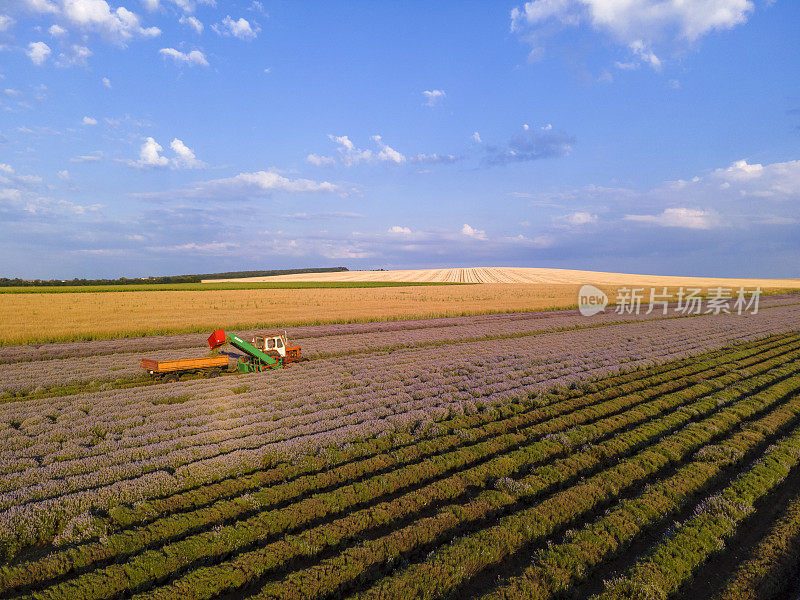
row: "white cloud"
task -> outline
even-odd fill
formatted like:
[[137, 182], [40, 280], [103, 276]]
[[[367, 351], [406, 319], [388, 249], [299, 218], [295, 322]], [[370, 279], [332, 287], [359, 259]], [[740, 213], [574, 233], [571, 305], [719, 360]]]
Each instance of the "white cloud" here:
[[516, 235], [518, 236], [502, 238], [506, 241], [512, 244], [539, 249], [549, 248], [555, 245], [557, 239], [551, 235], [539, 235], [531, 237], [520, 234]]
[[410, 162], [428, 164], [443, 164], [452, 163], [458, 161], [460, 158], [452, 154], [440, 155], [436, 153], [428, 154], [420, 153], [409, 158]]
[[73, 24], [83, 29], [96, 31], [122, 44], [136, 35], [146, 37], [154, 37], [160, 35], [161, 31], [156, 27], [142, 28], [138, 15], [121, 6], [114, 11], [105, 0], [63, 0], [63, 16]]
[[87, 64], [87, 60], [92, 54], [91, 50], [85, 46], [75, 45], [71, 45], [63, 52], [59, 54], [58, 64], [61, 66], [77, 65], [84, 66]]
[[147, 137], [140, 149], [139, 161], [128, 161], [128, 165], [140, 168], [144, 168], [165, 167], [169, 165], [169, 159], [159, 154], [163, 149], [161, 145], [156, 142], [153, 137]]
[[240, 39], [247, 40], [255, 39], [260, 31], [260, 28], [257, 23], [252, 24], [244, 18], [239, 18], [238, 20], [234, 20], [228, 15], [219, 23], [212, 25], [212, 29], [219, 35], [233, 36]]
[[194, 254], [198, 253], [212, 255], [222, 255], [229, 254], [234, 251], [238, 251], [241, 245], [234, 242], [212, 242], [199, 244], [194, 242], [169, 246], [154, 246], [146, 248], [151, 251], [162, 252], [189, 253]]
[[557, 221], [566, 225], [576, 227], [597, 222], [598, 218], [598, 215], [582, 211], [578, 211], [565, 215], [557, 219]]
[[26, 53], [35, 65], [39, 66], [43, 64], [51, 53], [51, 50], [49, 46], [43, 42], [31, 42], [28, 46]]
[[84, 116], [82, 120], [82, 124], [85, 125], [94, 126], [92, 125], [97, 125], [98, 121], [92, 117]]
[[631, 61], [627, 62], [617, 61], [614, 64], [615, 67], [621, 70], [634, 70], [639, 69], [640, 63]]
[[24, 4], [25, 4], [27, 8], [36, 12], [44, 14], [49, 13], [59, 13], [59, 7], [55, 4], [49, 0], [25, 0]]
[[625, 215], [624, 220], [633, 221], [666, 227], [672, 227], [707, 230], [719, 225], [720, 221], [717, 215], [712, 211], [680, 207], [678, 208], [667, 208], [662, 213], [654, 215], [635, 215], [633, 214]]
[[273, 170], [241, 173], [233, 177], [219, 179], [195, 183], [189, 188], [182, 190], [137, 195], [138, 197], [157, 198], [173, 198], [177, 197], [204, 198], [236, 197], [247, 196], [266, 196], [274, 192], [305, 193], [324, 192], [344, 195], [344, 191], [338, 186], [332, 183], [325, 181], [320, 182], [303, 178], [291, 179]]
[[376, 143], [380, 147], [381, 151], [376, 155], [378, 160], [386, 162], [393, 162], [399, 164], [406, 161], [406, 157], [401, 153], [390, 147], [383, 142], [381, 135], [375, 135], [371, 137]]
[[[532, 0], [511, 11], [511, 30], [520, 34], [532, 45], [532, 58], [541, 58], [545, 39], [560, 27], [576, 27], [586, 23], [594, 29], [608, 34], [627, 47], [640, 60], [656, 68], [662, 63], [650, 48], [653, 44], [666, 43], [676, 45], [691, 44], [711, 31], [730, 29], [747, 21], [755, 7], [751, 0]], [[618, 63], [618, 67], [625, 68], [626, 63]]]
[[207, 165], [202, 161], [197, 159], [193, 151], [189, 148], [180, 139], [174, 138], [170, 144], [171, 149], [175, 152], [176, 156], [173, 160], [174, 165], [179, 168], [202, 168]]
[[7, 15], [0, 14], [0, 32], [9, 30], [15, 24], [15, 20], [11, 17]]
[[434, 106], [445, 98], [446, 94], [444, 90], [435, 89], [433, 90], [428, 90], [421, 92], [425, 98], [425, 105], [430, 106]]
[[723, 179], [734, 181], [744, 181], [754, 179], [760, 177], [764, 174], [764, 167], [760, 164], [748, 164], [745, 159], [736, 161], [726, 168], [715, 171], [715, 175]]
[[475, 131], [472, 136], [473, 141], [477, 143], [482, 143], [482, 140], [480, 135], [478, 131]]
[[391, 227], [386, 231], [390, 234], [403, 235], [411, 235], [412, 232], [410, 228], [396, 225]]
[[345, 166], [352, 166], [362, 162], [372, 161], [373, 155], [372, 151], [368, 149], [364, 150], [358, 150], [348, 136], [334, 136], [329, 134], [327, 137], [339, 145], [338, 151], [340, 155], [340, 159]]
[[232, 178], [216, 180], [208, 183], [221, 185], [232, 184], [264, 192], [268, 192], [276, 190], [291, 192], [333, 192], [338, 191], [337, 186], [328, 182], [318, 182], [306, 179], [289, 179], [273, 171], [259, 171], [251, 173], [242, 173]]
[[261, 1], [253, 0], [248, 8], [249, 11], [258, 12], [268, 17], [268, 13], [265, 10]]
[[161, 154], [164, 149], [153, 137], [147, 137], [141, 146], [138, 160], [129, 160], [121, 161], [132, 167], [142, 169], [171, 167], [175, 169], [188, 169], [203, 168], [207, 166], [204, 162], [198, 159], [195, 154], [181, 139], [174, 138], [169, 146], [176, 155], [171, 159]]
[[69, 162], [83, 163], [94, 162], [98, 162], [102, 160], [103, 155], [102, 151], [97, 151], [93, 153], [88, 155], [82, 155], [71, 158]]
[[[347, 135], [337, 136], [328, 134], [328, 138], [337, 145], [338, 158], [342, 165], [349, 167], [364, 163], [368, 164], [383, 163], [398, 165], [409, 163], [418, 164], [445, 164], [455, 162], [463, 158], [452, 154], [420, 153], [408, 157], [401, 152], [385, 143], [381, 135], [372, 135], [371, 139], [379, 149], [375, 150], [358, 148]], [[330, 165], [336, 163], [336, 157], [314, 154], [310, 154], [306, 157], [306, 161], [317, 166]]]
[[0, 163], [0, 172], [7, 174], [13, 174], [14, 170], [12, 166], [5, 163]]
[[185, 53], [173, 48], [164, 48], [159, 50], [159, 53], [163, 56], [172, 58], [177, 63], [183, 63], [192, 66], [196, 65], [205, 66], [209, 66], [209, 64], [202, 52], [195, 50]]
[[70, 179], [70, 175], [67, 169], [58, 172], [58, 177], [63, 180], [65, 181], [69, 181]]
[[795, 200], [800, 196], [800, 160], [764, 165], [757, 163], [750, 164], [745, 160], [738, 160], [727, 168], [715, 170], [711, 175], [710, 179], [715, 182], [722, 182], [720, 187], [731, 192], [735, 192], [741, 197], [771, 198], [782, 201]]
[[352, 151], [356, 148], [353, 143], [348, 136], [335, 136], [329, 135], [329, 138], [334, 141], [348, 151]]
[[364, 218], [363, 214], [352, 212], [329, 212], [311, 213], [301, 212], [298, 213], [278, 215], [278, 217], [282, 219], [304, 221], [315, 220], [340, 219], [359, 219]]
[[307, 162], [316, 166], [322, 166], [331, 165], [335, 163], [335, 159], [332, 157], [319, 155], [311, 153], [306, 158]]
[[103, 77], [102, 80], [102, 84], [107, 88], [111, 89], [112, 87], [112, 85], [110, 79], [107, 77]]
[[48, 30], [51, 36], [55, 37], [59, 37], [64, 35], [67, 31], [66, 29], [54, 23]]
[[196, 33], [201, 34], [204, 28], [203, 24], [200, 20], [193, 16], [185, 17], [187, 16], [182, 16], [178, 21], [182, 24], [189, 25]]
[[463, 224], [461, 231], [462, 235], [478, 240], [485, 241], [488, 239], [484, 230], [479, 230], [474, 228], [467, 224]]
[[635, 56], [645, 63], [650, 65], [652, 68], [657, 70], [661, 68], [661, 61], [646, 45], [642, 40], [635, 40], [628, 45], [628, 46]]
[[152, 12], [159, 9], [160, 5], [159, 0], [141, 0], [147, 10]]

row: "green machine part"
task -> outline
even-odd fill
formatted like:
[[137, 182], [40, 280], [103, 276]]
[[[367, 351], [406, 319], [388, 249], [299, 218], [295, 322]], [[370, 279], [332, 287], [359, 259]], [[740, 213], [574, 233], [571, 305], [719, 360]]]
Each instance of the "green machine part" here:
[[240, 372], [259, 372], [268, 368], [272, 369], [279, 368], [283, 368], [283, 364], [281, 360], [272, 357], [261, 351], [241, 338], [233, 334], [228, 334], [227, 339], [228, 343], [250, 356], [254, 360], [251, 362], [247, 362], [240, 359], [237, 367]]

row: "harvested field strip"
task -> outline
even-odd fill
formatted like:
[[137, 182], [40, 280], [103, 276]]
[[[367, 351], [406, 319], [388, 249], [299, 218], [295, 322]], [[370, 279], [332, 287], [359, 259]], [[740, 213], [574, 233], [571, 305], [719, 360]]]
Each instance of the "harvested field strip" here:
[[[119, 540], [113, 535], [105, 545], [91, 545], [78, 552], [72, 550], [52, 556], [35, 564], [35, 568], [31, 565], [23, 565], [22, 570], [30, 576], [35, 573], [41, 577], [43, 573], [56, 573], [51, 569], [54, 563], [62, 569], [70, 565], [72, 569], [86, 566], [86, 557], [91, 557], [95, 560], [111, 556], [110, 551], [119, 553], [124, 546], [127, 553], [152, 545], [160, 539], [173, 539], [197, 529], [219, 524], [220, 519], [242, 518], [253, 511], [254, 506], [263, 507], [283, 503], [298, 496], [297, 492], [292, 492], [292, 488], [298, 489], [300, 495], [312, 490], [319, 492], [335, 484], [337, 480], [341, 484], [352, 484], [355, 476], [359, 481], [368, 475], [373, 476], [377, 473], [367, 468], [369, 461], [363, 461], [364, 464], [350, 463], [340, 476], [334, 471], [322, 473], [316, 477], [305, 477], [299, 480], [293, 480], [290, 484], [269, 488], [261, 492], [255, 492], [248, 498], [251, 502], [236, 500], [226, 503], [217, 503], [205, 511], [200, 511], [175, 519], [163, 518], [150, 527], [119, 534]], [[468, 447], [479, 445], [475, 441], [488, 438], [486, 426], [470, 430], [459, 429], [454, 441]], [[385, 471], [388, 463], [397, 466], [404, 465], [406, 471], [412, 473], [417, 466], [401, 460], [409, 458], [410, 452], [397, 455], [398, 449], [390, 455], [378, 456], [375, 466]], [[504, 423], [492, 422], [488, 434], [498, 435], [511, 429], [517, 429], [524, 425], [523, 415], [515, 415]], [[628, 418], [635, 419], [628, 423], [612, 416], [611, 420], [616, 429], [610, 429], [605, 435], [647, 417], [647, 407], [641, 407]], [[564, 422], [550, 418], [550, 427], [540, 430], [544, 433], [560, 430]], [[651, 389], [654, 396], [685, 386], [671, 386], [666, 388], [662, 385]], [[152, 515], [155, 508], [168, 512], [169, 507], [163, 503], [155, 502], [146, 508]], [[123, 516], [126, 521], [131, 521], [131, 509], [120, 509], [111, 513]], [[671, 400], [665, 399], [658, 404], [662, 411], [676, 401], [674, 393]], [[386, 476], [402, 482], [407, 479], [405, 473], [399, 472]], [[768, 362], [773, 366], [787, 360], [788, 356], [779, 356]], [[552, 453], [560, 451], [561, 446], [545, 444], [545, 449]], [[496, 443], [485, 448], [489, 452], [496, 451], [503, 446]], [[429, 449], [434, 440], [427, 440], [417, 445]], [[3, 587], [7, 587], [12, 578], [3, 578]], [[376, 487], [385, 491], [386, 482], [380, 482]], [[525, 438], [518, 435], [511, 438], [512, 443]], [[602, 414], [601, 406], [592, 409], [597, 414]], [[580, 422], [581, 418], [574, 416], [572, 422]], [[137, 506], [132, 510], [135, 515], [141, 507]], [[756, 370], [752, 367], [747, 371], [754, 374]], [[708, 387], [700, 385], [701, 393]], [[717, 375], [726, 371], [717, 369]], [[764, 367], [757, 370], [764, 371], [769, 367]], [[412, 447], [408, 451], [421, 449]], [[522, 429], [521, 434], [527, 433]]]
[[[178, 575], [174, 583], [153, 591], [180, 598], [190, 584], [211, 594], [250, 585], [265, 573], [290, 568], [289, 560], [324, 561], [318, 566], [288, 574], [288, 581], [303, 582], [344, 555], [364, 557], [364, 548], [382, 547], [385, 538], [402, 541], [404, 532], [423, 541], [397, 554], [413, 560], [420, 548], [429, 551], [444, 543], [449, 532], [465, 526], [476, 534], [482, 531], [487, 517], [527, 511], [526, 505], [560, 486], [582, 486], [574, 481], [656, 442], [656, 449], [677, 436], [685, 425], [706, 414], [723, 433], [769, 409], [798, 385], [796, 343], [789, 343], [771, 353], [756, 354], [713, 368], [697, 376], [710, 382], [685, 380], [669, 388], [667, 371], [651, 377], [652, 393], [617, 396], [558, 417], [526, 423], [523, 417], [540, 409], [523, 410], [503, 419], [453, 430], [463, 432], [460, 446], [437, 448], [450, 433], [406, 447], [406, 462], [362, 464], [360, 472], [352, 461], [339, 475], [309, 474], [284, 485], [246, 494], [239, 501], [223, 500], [197, 512], [186, 512], [154, 521], [147, 544], [155, 549], [131, 555], [144, 536], [141, 529], [109, 536], [110, 555], [103, 544], [78, 546], [29, 563], [19, 563], [3, 572], [3, 589], [36, 589], [36, 580], [57, 582], [37, 593], [35, 597], [67, 597], [78, 590], [86, 597], [109, 598], [129, 590], [137, 590]], [[369, 582], [363, 570], [323, 584], [324, 590], [335, 591], [354, 580]], [[231, 522], [214, 532], [185, 535], [166, 526], [188, 522], [189, 532]], [[372, 540], [332, 557], [332, 550], [366, 536]], [[101, 565], [118, 553], [133, 557], [124, 564]], [[203, 563], [223, 559], [234, 552], [234, 563], [200, 568]], [[57, 579], [77, 568], [82, 574], [58, 583]], [[526, 496], [524, 481], [535, 487], [533, 477], [540, 487]], [[764, 400], [765, 392], [776, 389], [784, 393]], [[574, 456], [567, 454], [587, 443], [593, 444]], [[274, 585], [267, 581], [262, 592], [267, 593]], [[499, 479], [500, 490], [488, 488]], [[214, 508], [223, 519], [210, 517]], [[324, 491], [307, 497], [316, 487]], [[296, 533], [278, 541], [287, 531]]]
[[715, 596], [713, 600], [765, 600], [777, 598], [786, 594], [786, 588], [800, 571], [800, 563], [797, 558], [800, 554], [800, 494], [796, 494], [793, 500], [786, 506], [764, 538], [753, 550], [748, 558], [740, 564], [722, 590]]
[[[360, 594], [358, 598], [433, 598], [467, 588], [472, 577], [496, 566], [513, 554], [577, 526], [576, 538], [564, 544], [585, 544], [576, 571], [566, 573], [556, 565], [570, 563], [551, 547], [542, 550], [531, 570], [509, 583], [511, 592], [502, 587], [491, 594], [492, 598], [547, 597], [564, 584], [563, 579], [572, 580], [608, 555], [610, 549], [599, 542], [614, 543], [614, 549], [619, 548], [619, 537], [606, 530], [608, 521], [618, 522], [620, 511], [625, 511], [626, 532], [639, 532], [645, 524], [664, 517], [663, 504], [651, 500], [667, 491], [677, 494], [678, 505], [700, 491], [732, 461], [711, 461], [693, 454], [702, 447], [715, 442], [739, 458], [757, 450], [774, 436], [763, 428], [773, 424], [773, 431], [794, 423], [800, 413], [800, 401], [797, 397], [775, 408], [800, 389], [800, 377], [794, 376], [660, 440], [656, 445], [538, 503], [497, 520], [490, 526], [458, 538], [424, 560], [380, 581], [373, 587]], [[288, 597], [301, 586], [308, 585], [321, 591], [311, 596], [304, 591], [304, 597], [318, 597], [347, 583], [367, 565], [386, 561], [401, 552], [409, 552], [420, 542], [407, 531], [397, 532], [396, 541], [364, 545], [348, 557], [344, 551], [333, 563], [320, 565], [320, 570], [334, 575], [322, 577], [319, 584], [312, 584], [313, 573], [288, 575], [294, 585], [270, 583], [254, 597]], [[582, 519], [591, 519], [622, 495], [634, 492], [649, 483], [643, 494], [648, 500], [635, 497], [628, 502], [624, 501], [606, 517], [581, 529]], [[758, 429], [729, 434], [743, 423], [767, 410], [774, 410], [756, 422]], [[638, 509], [649, 507], [650, 522], [632, 516], [630, 501]], [[677, 465], [679, 474], [658, 483], [657, 475], [666, 474]], [[550, 561], [546, 578], [541, 575], [541, 561]], [[468, 515], [468, 505], [460, 508], [457, 514]], [[683, 487], [674, 478], [685, 475]], [[525, 478], [519, 481], [523, 496]], [[596, 541], [600, 531], [606, 535]]]

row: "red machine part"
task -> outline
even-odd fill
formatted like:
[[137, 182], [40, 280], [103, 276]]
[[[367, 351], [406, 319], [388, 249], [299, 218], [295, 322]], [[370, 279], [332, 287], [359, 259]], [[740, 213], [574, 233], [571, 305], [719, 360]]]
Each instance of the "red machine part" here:
[[226, 335], [225, 330], [221, 329], [213, 332], [209, 337], [207, 341], [209, 345], [212, 350], [218, 348], [226, 343]]

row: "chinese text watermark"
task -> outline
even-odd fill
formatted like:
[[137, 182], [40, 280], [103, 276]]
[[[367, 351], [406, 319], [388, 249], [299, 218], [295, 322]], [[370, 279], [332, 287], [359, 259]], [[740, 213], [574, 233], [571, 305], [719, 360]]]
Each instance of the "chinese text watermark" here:
[[[629, 287], [618, 287], [613, 309], [616, 314], [648, 314], [655, 313], [681, 315], [711, 314], [715, 315], [732, 313], [740, 315], [747, 313], [757, 314], [759, 309], [759, 301], [762, 291], [759, 287], [749, 290], [742, 287], [736, 289], [719, 286], [705, 289], [699, 288], [681, 287], [672, 292], [665, 286], [661, 288]], [[580, 313], [585, 316], [591, 316], [604, 311], [609, 302], [609, 297], [600, 289], [592, 285], [585, 285], [580, 288], [578, 306]]]

